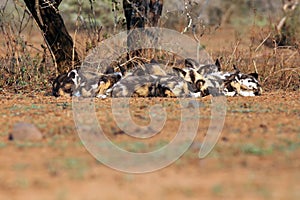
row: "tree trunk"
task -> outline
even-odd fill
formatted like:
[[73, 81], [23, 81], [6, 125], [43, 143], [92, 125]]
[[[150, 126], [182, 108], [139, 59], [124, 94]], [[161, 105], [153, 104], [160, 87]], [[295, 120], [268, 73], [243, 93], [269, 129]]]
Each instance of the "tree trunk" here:
[[[143, 50], [137, 49], [139, 45], [139, 42], [144, 42], [147, 36], [142, 29], [146, 27], [146, 26], [151, 27], [156, 27], [162, 13], [163, 4], [163, 0], [123, 0], [123, 6], [126, 22], [128, 33], [127, 40], [128, 54], [127, 59], [129, 59], [130, 55], [134, 56], [141, 57]], [[142, 28], [137, 31], [129, 31], [137, 28]], [[154, 42], [156, 38], [153, 38]], [[151, 36], [154, 37], [156, 36]]]
[[163, 0], [123, 0], [123, 7], [126, 20], [127, 28], [127, 30], [130, 30], [134, 28], [144, 28], [146, 25], [151, 27], [152, 26], [156, 26], [158, 25], [158, 21], [162, 13], [163, 5]]
[[150, 0], [149, 5], [149, 11], [147, 17], [148, 15], [148, 22], [149, 26], [156, 27], [158, 24], [158, 22], [162, 14], [163, 4], [163, 0]]
[[61, 74], [67, 72], [73, 68], [81, 62], [76, 51], [73, 47], [74, 47], [72, 39], [67, 30], [64, 24], [64, 22], [60, 14], [59, 15], [58, 7], [62, 0], [57, 0], [53, 1], [47, 0], [24, 0], [27, 7], [34, 18], [41, 31], [43, 32], [46, 42], [56, 64], [58, 73]]

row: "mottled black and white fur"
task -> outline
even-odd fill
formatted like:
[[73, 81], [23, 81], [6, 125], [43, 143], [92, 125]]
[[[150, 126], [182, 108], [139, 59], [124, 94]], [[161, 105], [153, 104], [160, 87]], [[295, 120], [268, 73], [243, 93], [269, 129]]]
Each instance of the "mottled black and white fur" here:
[[[173, 96], [181, 97], [186, 96], [198, 97], [202, 95], [199, 93], [204, 82], [203, 76], [197, 72], [194, 68], [188, 66], [183, 68], [179, 68], [175, 67], [172, 68], [164, 66], [152, 61], [151, 63], [142, 66], [130, 72], [125, 74], [124, 79], [122, 79], [122, 84], [116, 86], [113, 90], [115, 90], [116, 87], [119, 91], [122, 87], [123, 92], [117, 96], [126, 96], [128, 92], [132, 94], [134, 86], [141, 87], [143, 82], [148, 84], [151, 89], [155, 88], [155, 92], [159, 89], [172, 91], [176, 91]], [[150, 92], [149, 96], [160, 96], [151, 90], [148, 91]], [[164, 94], [160, 94], [161, 96], [165, 96]], [[125, 87], [127, 83], [128, 87]]]
[[115, 73], [105, 74], [93, 72], [83, 72], [79, 69], [72, 70], [67, 74], [62, 75], [57, 78], [53, 85], [53, 94], [56, 96], [63, 96], [66, 94], [87, 97], [98, 97], [102, 98], [111, 97], [129, 97], [133, 96], [142, 97], [201, 97], [209, 95], [217, 96], [221, 95], [232, 96], [256, 96], [262, 94], [262, 89], [258, 79], [258, 73], [253, 73], [247, 74], [241, 73], [239, 69], [235, 67], [233, 71], [229, 72], [221, 71], [220, 61], [218, 59], [215, 64], [201, 65], [193, 59], [186, 59], [184, 68], [173, 67], [169, 68], [154, 62], [143, 65], [128, 72], [121, 69], [122, 73]]
[[175, 76], [171, 76], [149, 75], [145, 75], [141, 76], [128, 76], [121, 80], [112, 87], [111, 94], [112, 97], [191, 97], [190, 92], [188, 88], [188, 84], [181, 77]]
[[110, 89], [113, 85], [121, 79], [121, 73], [105, 74], [88, 71], [84, 71], [79, 68], [76, 68], [67, 73], [60, 76], [54, 81], [53, 86], [53, 95], [57, 97], [60, 96], [72, 96], [93, 97], [97, 96], [101, 97], [105, 97], [106, 91]]

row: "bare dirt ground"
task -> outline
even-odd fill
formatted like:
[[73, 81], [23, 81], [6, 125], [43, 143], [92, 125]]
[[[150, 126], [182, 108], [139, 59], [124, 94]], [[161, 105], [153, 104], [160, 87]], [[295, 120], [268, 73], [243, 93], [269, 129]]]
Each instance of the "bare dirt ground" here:
[[[73, 118], [72, 98], [57, 98], [46, 95], [42, 92], [34, 94], [13, 94], [3, 89], [0, 94], [0, 199], [60, 200], [69, 199], [79, 200], [84, 199], [90, 200], [103, 199], [142, 199], [146, 200], [159, 199], [287, 199], [300, 199], [300, 96], [299, 92], [267, 91], [261, 96], [252, 98], [238, 97], [227, 98], [227, 112], [225, 120], [225, 124], [217, 144], [212, 152], [204, 159], [198, 159], [198, 153], [210, 121], [210, 98], [199, 99], [201, 117], [195, 118], [200, 123], [197, 136], [192, 146], [181, 158], [171, 165], [155, 172], [137, 175], [123, 173], [109, 168], [98, 161], [86, 150], [78, 136]], [[179, 104], [175, 99], [131, 99], [130, 109], [133, 119], [140, 124], [147, 124], [149, 119], [147, 106], [156, 103], [164, 105], [169, 116], [165, 127], [159, 134], [148, 140], [134, 139], [126, 135], [118, 129], [111, 113], [111, 99], [95, 99], [95, 105], [97, 116], [106, 135], [116, 144], [130, 151], [137, 152], [146, 152], [162, 146], [172, 139], [177, 131], [181, 120]], [[236, 40], [235, 33], [232, 29], [225, 29], [218, 32], [210, 34], [205, 38], [205, 44], [210, 54], [220, 56], [217, 52], [232, 51]], [[16, 122], [26, 122], [34, 124], [43, 134], [44, 138], [39, 141], [9, 141], [8, 137]], [[245, 48], [249, 48], [249, 41], [243, 40], [240, 44]]]
[[[209, 122], [210, 106], [210, 98], [199, 99], [201, 115], [197, 138], [187, 153], [172, 165], [156, 172], [137, 175], [122, 173], [106, 167], [89, 154], [81, 142], [76, 132], [73, 116], [71, 99], [49, 97], [40, 95], [32, 96], [1, 94], [0, 164], [0, 199], [118, 199], [122, 198], [131, 199], [300, 199], [300, 181], [300, 127], [299, 123], [300, 115], [300, 93], [293, 93], [280, 92], [265, 94], [259, 97], [251, 98], [227, 98], [227, 112], [225, 124], [217, 145], [207, 158], [200, 160], [197, 155]], [[116, 144], [123, 144], [130, 150], [138, 152], [171, 139], [181, 121], [178, 115], [178, 105], [175, 99], [132, 99], [130, 106], [133, 118], [138, 121], [147, 121], [147, 117], [143, 118], [147, 106], [154, 103], [161, 103], [166, 106], [168, 114], [168, 121], [163, 131], [141, 147], [141, 142], [126, 136], [116, 129], [111, 117], [111, 99], [101, 100], [96, 99], [95, 104], [98, 118], [107, 134]], [[43, 133], [44, 139], [37, 142], [8, 141], [8, 135], [16, 122], [28, 122], [37, 126]]]

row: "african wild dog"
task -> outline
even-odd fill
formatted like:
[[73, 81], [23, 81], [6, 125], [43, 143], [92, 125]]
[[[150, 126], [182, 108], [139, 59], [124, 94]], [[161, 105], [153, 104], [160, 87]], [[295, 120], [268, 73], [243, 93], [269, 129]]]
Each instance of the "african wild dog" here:
[[106, 98], [109, 94], [111, 90], [111, 89], [117, 82], [121, 80], [122, 76], [122, 74], [120, 73], [116, 73], [112, 74], [102, 75], [98, 81], [98, 89], [95, 96], [99, 98]]
[[131, 72], [126, 75], [139, 76], [147, 75], [166, 76], [173, 76], [182, 77], [187, 83], [190, 91], [194, 93], [200, 92], [202, 86], [204, 82], [203, 76], [202, 75], [198, 73], [198, 69], [192, 68], [188, 62], [185, 62], [185, 66], [184, 68], [172, 67], [168, 67], [164, 65], [162, 65], [151, 59], [151, 63], [143, 65]]
[[256, 72], [247, 74], [241, 73], [239, 69], [235, 67], [235, 72], [224, 76], [224, 92], [226, 96], [257, 96], [262, 94], [262, 88], [258, 80], [258, 75]]
[[221, 95], [232, 96], [253, 96], [260, 95], [262, 92], [257, 73], [243, 74], [236, 68], [231, 72], [226, 72], [220, 71], [220, 65], [217, 59], [216, 64], [206, 65], [200, 65], [195, 61], [191, 59], [185, 59], [185, 68], [171, 67], [167, 67], [156, 62], [152, 61], [151, 63], [142, 65], [129, 72], [120, 69], [121, 73], [117, 73], [105, 74], [93, 72], [83, 72], [78, 69], [72, 70], [67, 74], [57, 78], [53, 86], [53, 94], [56, 96], [67, 94], [86, 97], [96, 97], [104, 98], [108, 96], [119, 97], [137, 96], [142, 97], [190, 97], [201, 97], [209, 95], [217, 96]]
[[100, 97], [105, 96], [106, 91], [114, 85], [118, 81], [121, 79], [121, 75], [118, 73], [108, 74], [96, 73], [98, 72], [84, 71], [84, 72], [78, 68], [72, 70], [68, 73], [60, 76], [54, 81], [53, 86], [53, 95], [57, 97], [60, 96], [76, 96], [91, 97], [98, 96]]
[[199, 74], [203, 75], [204, 80], [199, 88], [200, 88], [201, 96], [205, 96], [210, 94], [214, 96], [222, 95], [223, 94], [227, 96], [256, 96], [262, 94], [262, 89], [260, 84], [258, 80], [258, 74], [256, 73], [245, 74], [241, 72], [238, 68], [234, 66], [234, 72], [225, 72], [221, 71], [221, 67], [220, 63], [218, 59], [216, 60], [215, 64], [201, 65], [196, 61], [192, 59], [185, 59], [185, 66], [189, 68], [195, 69]]
[[112, 87], [111, 94], [112, 97], [191, 97], [190, 92], [186, 83], [183, 78], [176, 76], [164, 76], [146, 75], [141, 76], [129, 76], [121, 80]]
[[78, 76], [77, 69], [73, 69], [75, 70], [71, 70], [69, 73], [65, 73], [58, 76], [54, 81], [52, 87], [52, 93], [55, 97], [64, 96], [72, 96], [72, 92], [75, 84], [78, 84]]
[[209, 74], [204, 75], [204, 77], [206, 81], [203, 88], [208, 90], [205, 90], [206, 95], [211, 94], [209, 91], [219, 92], [215, 90], [212, 90], [218, 87], [221, 88], [222, 92], [225, 96], [256, 96], [261, 95], [262, 91], [261, 85], [260, 84], [258, 80], [258, 74], [256, 73], [251, 73], [247, 74], [240, 72], [240, 70], [234, 66], [234, 71], [230, 72], [225, 72], [221, 71]]

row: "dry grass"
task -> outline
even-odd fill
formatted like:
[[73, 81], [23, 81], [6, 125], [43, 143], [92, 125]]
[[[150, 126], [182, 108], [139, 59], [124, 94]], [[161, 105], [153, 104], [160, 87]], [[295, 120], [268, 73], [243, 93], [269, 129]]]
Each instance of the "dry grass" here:
[[[37, 37], [41, 37], [39, 33], [34, 32], [34, 23], [27, 13], [23, 11], [18, 13], [18, 23], [12, 23], [12, 20], [0, 20], [0, 27], [1, 42], [0, 53], [0, 91], [19, 92], [23, 93], [44, 91], [49, 92], [51, 89], [51, 84], [56, 75], [56, 71], [49, 53], [43, 42], [32, 44], [25, 39], [24, 35], [33, 34]], [[226, 46], [223, 50], [215, 51], [211, 54], [215, 58], [222, 58], [221, 62], [226, 70], [231, 70], [233, 64], [237, 65], [242, 72], [250, 72], [257, 71], [265, 91], [270, 91], [283, 90], [294, 91], [299, 90], [300, 84], [300, 51], [299, 46], [289, 47], [282, 47], [268, 48], [261, 42], [273, 37], [271, 28], [259, 28], [254, 26], [245, 28], [250, 30], [247, 34], [237, 35], [232, 44], [221, 44]], [[88, 51], [99, 44], [100, 41], [106, 39], [110, 35], [98, 27], [87, 26], [86, 24], [76, 23], [77, 29], [72, 36], [75, 41], [76, 48], [81, 58], [86, 56]], [[165, 53], [155, 54], [153, 50], [143, 52], [141, 60], [148, 62], [154, 57], [159, 60], [163, 60], [171, 65], [177, 62], [179, 58], [169, 53]], [[124, 54], [119, 59], [119, 64], [127, 65]], [[0, 15], [4, 16], [4, 11], [1, 11]], [[211, 34], [209, 30], [206, 34]]]
[[250, 33], [242, 38], [241, 37], [237, 37], [235, 42], [225, 50], [213, 53], [222, 58], [222, 62], [226, 69], [231, 70], [233, 65], [236, 65], [241, 71], [249, 73], [254, 72], [258, 72], [262, 84], [265, 91], [274, 91], [278, 90], [295, 91], [300, 89], [300, 68], [299, 64], [300, 60], [300, 50], [298, 46], [275, 46], [274, 48], [270, 48], [264, 45], [266, 38], [272, 38], [272, 30], [263, 30], [262, 28], [250, 27]]

